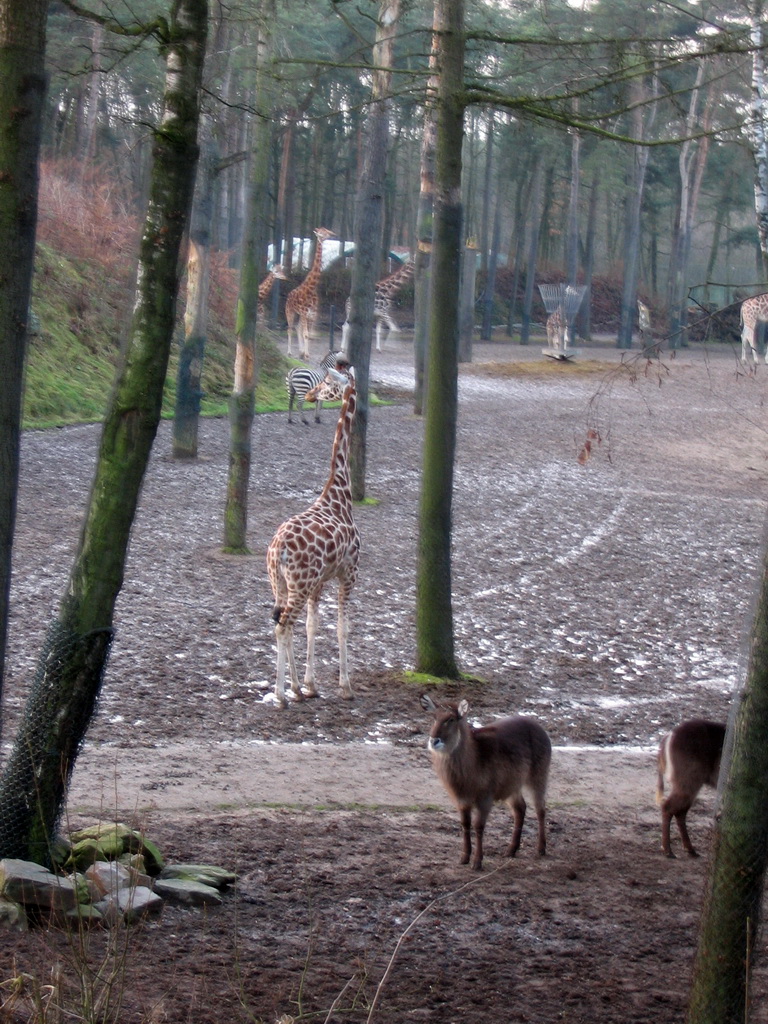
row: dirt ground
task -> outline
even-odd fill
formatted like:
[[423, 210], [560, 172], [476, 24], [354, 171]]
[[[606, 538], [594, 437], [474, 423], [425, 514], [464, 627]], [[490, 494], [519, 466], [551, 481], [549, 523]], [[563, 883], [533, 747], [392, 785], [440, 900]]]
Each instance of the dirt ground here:
[[[457, 818], [432, 772], [425, 746], [429, 722], [401, 671], [415, 664], [414, 615], [421, 421], [412, 414], [412, 348], [404, 339], [371, 358], [375, 390], [395, 401], [370, 410], [367, 489], [376, 502], [356, 509], [364, 547], [349, 644], [354, 701], [337, 696], [334, 588], [324, 597], [318, 651], [320, 698], [278, 709], [271, 696], [275, 657], [264, 551], [279, 522], [312, 502], [327, 475], [336, 412], [325, 409], [321, 425], [288, 424], [285, 413], [259, 416], [254, 428], [249, 541], [254, 557], [229, 557], [219, 552], [229, 436], [226, 421], [203, 423], [199, 461], [183, 465], [170, 459], [170, 427], [163, 423], [137, 518], [100, 709], [75, 770], [66, 819], [74, 826], [114, 816], [141, 826], [171, 861], [207, 861], [238, 871], [238, 884], [216, 911], [166, 907], [160, 920], [127, 933], [127, 955], [110, 958], [105, 935], [90, 938], [90, 958], [113, 962], [124, 996], [120, 1022], [379, 1021], [671, 1024], [684, 1016], [706, 861], [660, 856], [653, 751], [665, 730], [692, 714], [725, 720], [743, 674], [747, 631], [762, 559], [768, 473], [765, 421], [768, 366], [747, 375], [730, 349], [695, 346], [655, 364], [620, 367], [621, 354], [608, 344], [583, 351], [570, 363], [553, 365], [536, 346], [477, 345], [472, 366], [462, 366], [454, 512], [453, 613], [460, 667], [483, 681], [444, 687], [444, 696], [466, 696], [478, 721], [513, 712], [534, 715], [553, 740], [548, 856], [537, 860], [529, 822], [516, 860], [501, 857], [511, 827], [504, 807], [490, 816], [483, 873], [460, 866]], [[24, 435], [4, 721], [4, 750], [11, 744], [45, 631], [65, 587], [91, 476], [99, 428], [87, 426]], [[60, 961], [69, 986], [78, 973], [65, 935], [38, 931], [0, 945], [0, 982], [23, 969], [42, 979]], [[714, 795], [708, 792], [690, 814], [693, 840], [706, 855]], [[764, 940], [755, 979], [754, 1021], [768, 1021]], [[591, 459], [578, 460], [591, 430]]]

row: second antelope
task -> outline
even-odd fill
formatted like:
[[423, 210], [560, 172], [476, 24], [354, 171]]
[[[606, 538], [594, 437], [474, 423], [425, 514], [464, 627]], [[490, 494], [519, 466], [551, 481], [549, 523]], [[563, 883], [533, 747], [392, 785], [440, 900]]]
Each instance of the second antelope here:
[[[531, 793], [538, 822], [537, 852], [542, 857], [546, 851], [545, 801], [551, 757], [551, 742], [545, 729], [533, 719], [517, 716], [501, 719], [490, 725], [477, 728], [470, 725], [465, 718], [469, 708], [466, 700], [442, 709], [437, 707], [429, 696], [423, 694], [420, 705], [434, 715], [428, 745], [436, 773], [459, 810], [463, 842], [461, 864], [468, 864], [472, 856], [472, 869], [481, 870], [483, 858], [483, 836], [486, 822], [494, 802], [504, 800], [509, 805], [514, 821], [512, 840], [506, 852], [507, 856], [514, 857], [519, 847], [526, 810], [523, 787]], [[476, 842], [473, 858], [471, 834], [473, 826]]]
[[[662, 851], [669, 857], [674, 857], [670, 843], [671, 818], [675, 818], [684, 849], [692, 857], [699, 856], [691, 843], [686, 824], [686, 816], [703, 784], [715, 787], [718, 781], [721, 757], [725, 735], [725, 726], [721, 723], [700, 719], [691, 719], [680, 724], [662, 739], [658, 754], [657, 801], [661, 805], [662, 823]], [[670, 794], [664, 798], [664, 783], [666, 779], [670, 787]]]

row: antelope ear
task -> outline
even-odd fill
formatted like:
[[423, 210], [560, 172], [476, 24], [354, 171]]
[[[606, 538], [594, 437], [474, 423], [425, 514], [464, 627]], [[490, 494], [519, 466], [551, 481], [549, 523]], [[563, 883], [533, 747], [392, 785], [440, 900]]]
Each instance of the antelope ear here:
[[427, 694], [422, 694], [420, 698], [420, 704], [425, 710], [433, 713], [437, 711], [437, 707], [432, 700]]
[[462, 699], [459, 703], [457, 709], [459, 717], [465, 717], [469, 710], [469, 705], [466, 699]]

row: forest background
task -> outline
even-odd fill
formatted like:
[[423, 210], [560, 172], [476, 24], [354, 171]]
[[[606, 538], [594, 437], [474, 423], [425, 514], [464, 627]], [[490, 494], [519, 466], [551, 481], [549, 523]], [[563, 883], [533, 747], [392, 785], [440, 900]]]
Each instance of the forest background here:
[[[640, 12], [628, 3], [470, 5], [467, 65], [510, 102], [509, 110], [481, 104], [468, 107], [462, 192], [465, 237], [477, 250], [476, 322], [485, 330], [501, 325], [524, 342], [546, 315], [534, 284], [573, 280], [588, 287], [578, 326], [580, 335], [615, 334], [618, 344], [629, 347], [637, 321], [633, 291], [652, 309], [655, 334], [674, 348], [692, 337], [731, 341], [738, 332], [738, 300], [763, 288], [754, 196], [755, 162], [750, 130], [753, 72], [749, 11], [742, 5], [653, 5]], [[40, 425], [101, 416], [130, 304], [140, 220], [151, 160], [151, 125], [158, 117], [163, 64], [151, 47], [137, 46], [55, 3], [50, 8], [47, 51], [50, 77], [43, 136], [38, 261], [24, 423]], [[321, 329], [340, 325], [350, 286], [350, 260], [334, 256], [352, 252], [354, 205], [371, 81], [369, 52], [376, 11], [347, 3], [323, 4], [279, 3], [273, 29], [275, 56], [267, 218], [271, 240], [268, 263], [282, 262], [289, 275], [282, 296], [306, 274], [311, 245], [287, 245], [283, 239], [308, 239], [319, 224], [335, 230], [339, 243], [328, 247], [321, 287]], [[201, 163], [212, 169], [210, 239], [213, 258], [210, 335], [204, 369], [204, 410], [223, 412], [232, 383], [232, 335], [255, 123], [265, 114], [255, 103], [258, 4], [213, 7], [204, 99]], [[386, 166], [381, 276], [414, 249], [431, 29], [429, 4], [405, 5], [397, 36], [389, 116], [390, 148]], [[265, 357], [260, 403], [282, 400], [282, 363]], [[149, 16], [149, 4], [113, 9], [129, 25]], [[175, 374], [170, 373], [165, 410], [172, 409]], [[282, 324], [280, 307], [271, 307], [270, 326]], [[500, 46], [496, 38], [516, 39], [516, 46]], [[408, 308], [413, 296], [407, 288], [400, 300]]]
[[[388, 143], [382, 181], [381, 263], [429, 248], [423, 212], [432, 102], [436, 97], [435, 194], [427, 451], [431, 436], [455, 439], [455, 375], [436, 391], [444, 354], [453, 360], [455, 286], [443, 309], [434, 300], [460, 235], [479, 272], [483, 333], [500, 321], [528, 344], [537, 283], [580, 283], [586, 291], [577, 333], [592, 337], [593, 285], [599, 278], [617, 283], [612, 325], [619, 348], [631, 348], [639, 297], [651, 308], [660, 348], [687, 345], [691, 305], [702, 311], [707, 337], [729, 337], [720, 313], [765, 280], [768, 231], [763, 99], [762, 9], [660, 5], [644, 12], [616, 5], [471, 7], [465, 33], [463, 5], [445, 1], [434, 7], [443, 20], [430, 26], [428, 11], [416, 5], [403, 9], [387, 104]], [[329, 225], [339, 240], [338, 289], [324, 295], [329, 318], [345, 297], [344, 262], [350, 232], [358, 236], [361, 187], [370, 153], [369, 102], [381, 70], [369, 62], [374, 12], [337, 2], [327, 11], [265, 3], [255, 10], [218, 8], [212, 21], [204, 89], [199, 91], [207, 13], [202, 4], [179, 2], [164, 15], [104, 4], [81, 23], [72, 20], [73, 5], [52, 8], [47, 54], [53, 74], [43, 129], [44, 178], [69, 211], [90, 210], [97, 195], [105, 202], [100, 234], [90, 213], [79, 226], [92, 271], [96, 250], [114, 255], [114, 280], [138, 252], [116, 226], [137, 220], [149, 196], [130, 338], [121, 337], [125, 306], [116, 297], [105, 351], [121, 365], [111, 407], [113, 425], [125, 426], [120, 403], [138, 396], [131, 374], [151, 350], [152, 330], [137, 331], [142, 316], [157, 329], [173, 304], [177, 286], [168, 264], [179, 256], [167, 234], [170, 220], [177, 232], [191, 192], [194, 138], [199, 138], [198, 197], [192, 217], [189, 296], [195, 247], [204, 232], [219, 269], [212, 291], [224, 306], [227, 275], [239, 276], [235, 383], [243, 369], [243, 280], [269, 262], [265, 240], [291, 276], [307, 269], [291, 243]], [[84, 594], [71, 587], [63, 605], [66, 640], [98, 685], [86, 647], [92, 646], [102, 667], [111, 636], [110, 605], [87, 591], [95, 579], [82, 549], [95, 540], [115, 563], [110, 586], [119, 591], [131, 517], [125, 514], [118, 560], [101, 510], [92, 504], [72, 579], [85, 581]], [[77, 347], [94, 295], [108, 301], [101, 268], [83, 279], [67, 328]], [[48, 322], [41, 289], [31, 307], [36, 350], [44, 352]], [[149, 448], [131, 465], [129, 511], [134, 507]], [[63, 257], [51, 244], [39, 280], [55, 276]], [[430, 430], [431, 410], [452, 400], [445, 430]], [[77, 379], [80, 366], [74, 348], [53, 373]], [[158, 170], [158, 156], [174, 167], [177, 206]], [[196, 63], [183, 95], [168, 83], [183, 77], [185, 54]], [[163, 248], [165, 288], [146, 271]], [[91, 495], [97, 501], [123, 495], [97, 483]], [[420, 538], [431, 521], [423, 499], [434, 482], [424, 481]], [[755, 183], [751, 197], [740, 185], [749, 166]], [[146, 437], [157, 427], [148, 403]], [[441, 482], [450, 484], [453, 446]], [[450, 530], [433, 547], [450, 548]], [[182, 138], [189, 171], [179, 166]], [[450, 573], [440, 588], [450, 601]], [[155, 57], [139, 43], [152, 37]], [[42, 845], [51, 837], [48, 828], [34, 839]], [[355, 268], [365, 256], [355, 244]], [[279, 306], [266, 320], [279, 324]], [[20, 758], [29, 746], [16, 739]]]

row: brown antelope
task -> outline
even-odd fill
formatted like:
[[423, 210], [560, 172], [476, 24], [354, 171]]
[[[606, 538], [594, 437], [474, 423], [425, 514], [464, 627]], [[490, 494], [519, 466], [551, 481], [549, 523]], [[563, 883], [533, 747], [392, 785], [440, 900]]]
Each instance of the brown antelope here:
[[531, 792], [538, 821], [538, 854], [543, 856], [546, 851], [545, 800], [551, 757], [551, 742], [545, 729], [532, 719], [518, 716], [506, 718], [484, 727], [474, 728], [466, 720], [468, 705], [465, 699], [457, 705], [450, 704], [444, 709], [438, 708], [429, 696], [423, 695], [420, 702], [424, 709], [434, 714], [428, 745], [436, 773], [459, 810], [463, 841], [461, 864], [468, 864], [472, 855], [471, 824], [474, 828], [476, 842], [472, 868], [479, 871], [482, 867], [484, 827], [494, 802], [503, 800], [508, 803], [514, 819], [513, 835], [506, 854], [513, 858], [519, 847], [526, 809], [522, 791], [524, 787]]
[[[658, 768], [656, 798], [661, 807], [662, 823], [662, 850], [667, 857], [674, 857], [670, 843], [670, 831], [671, 819], [675, 818], [684, 849], [692, 857], [699, 856], [691, 843], [686, 824], [686, 816], [703, 784], [713, 787], [717, 785], [726, 726], [716, 722], [700, 719], [692, 719], [682, 723], [662, 738], [658, 754]], [[664, 797], [664, 780], [670, 785], [669, 796]]]

